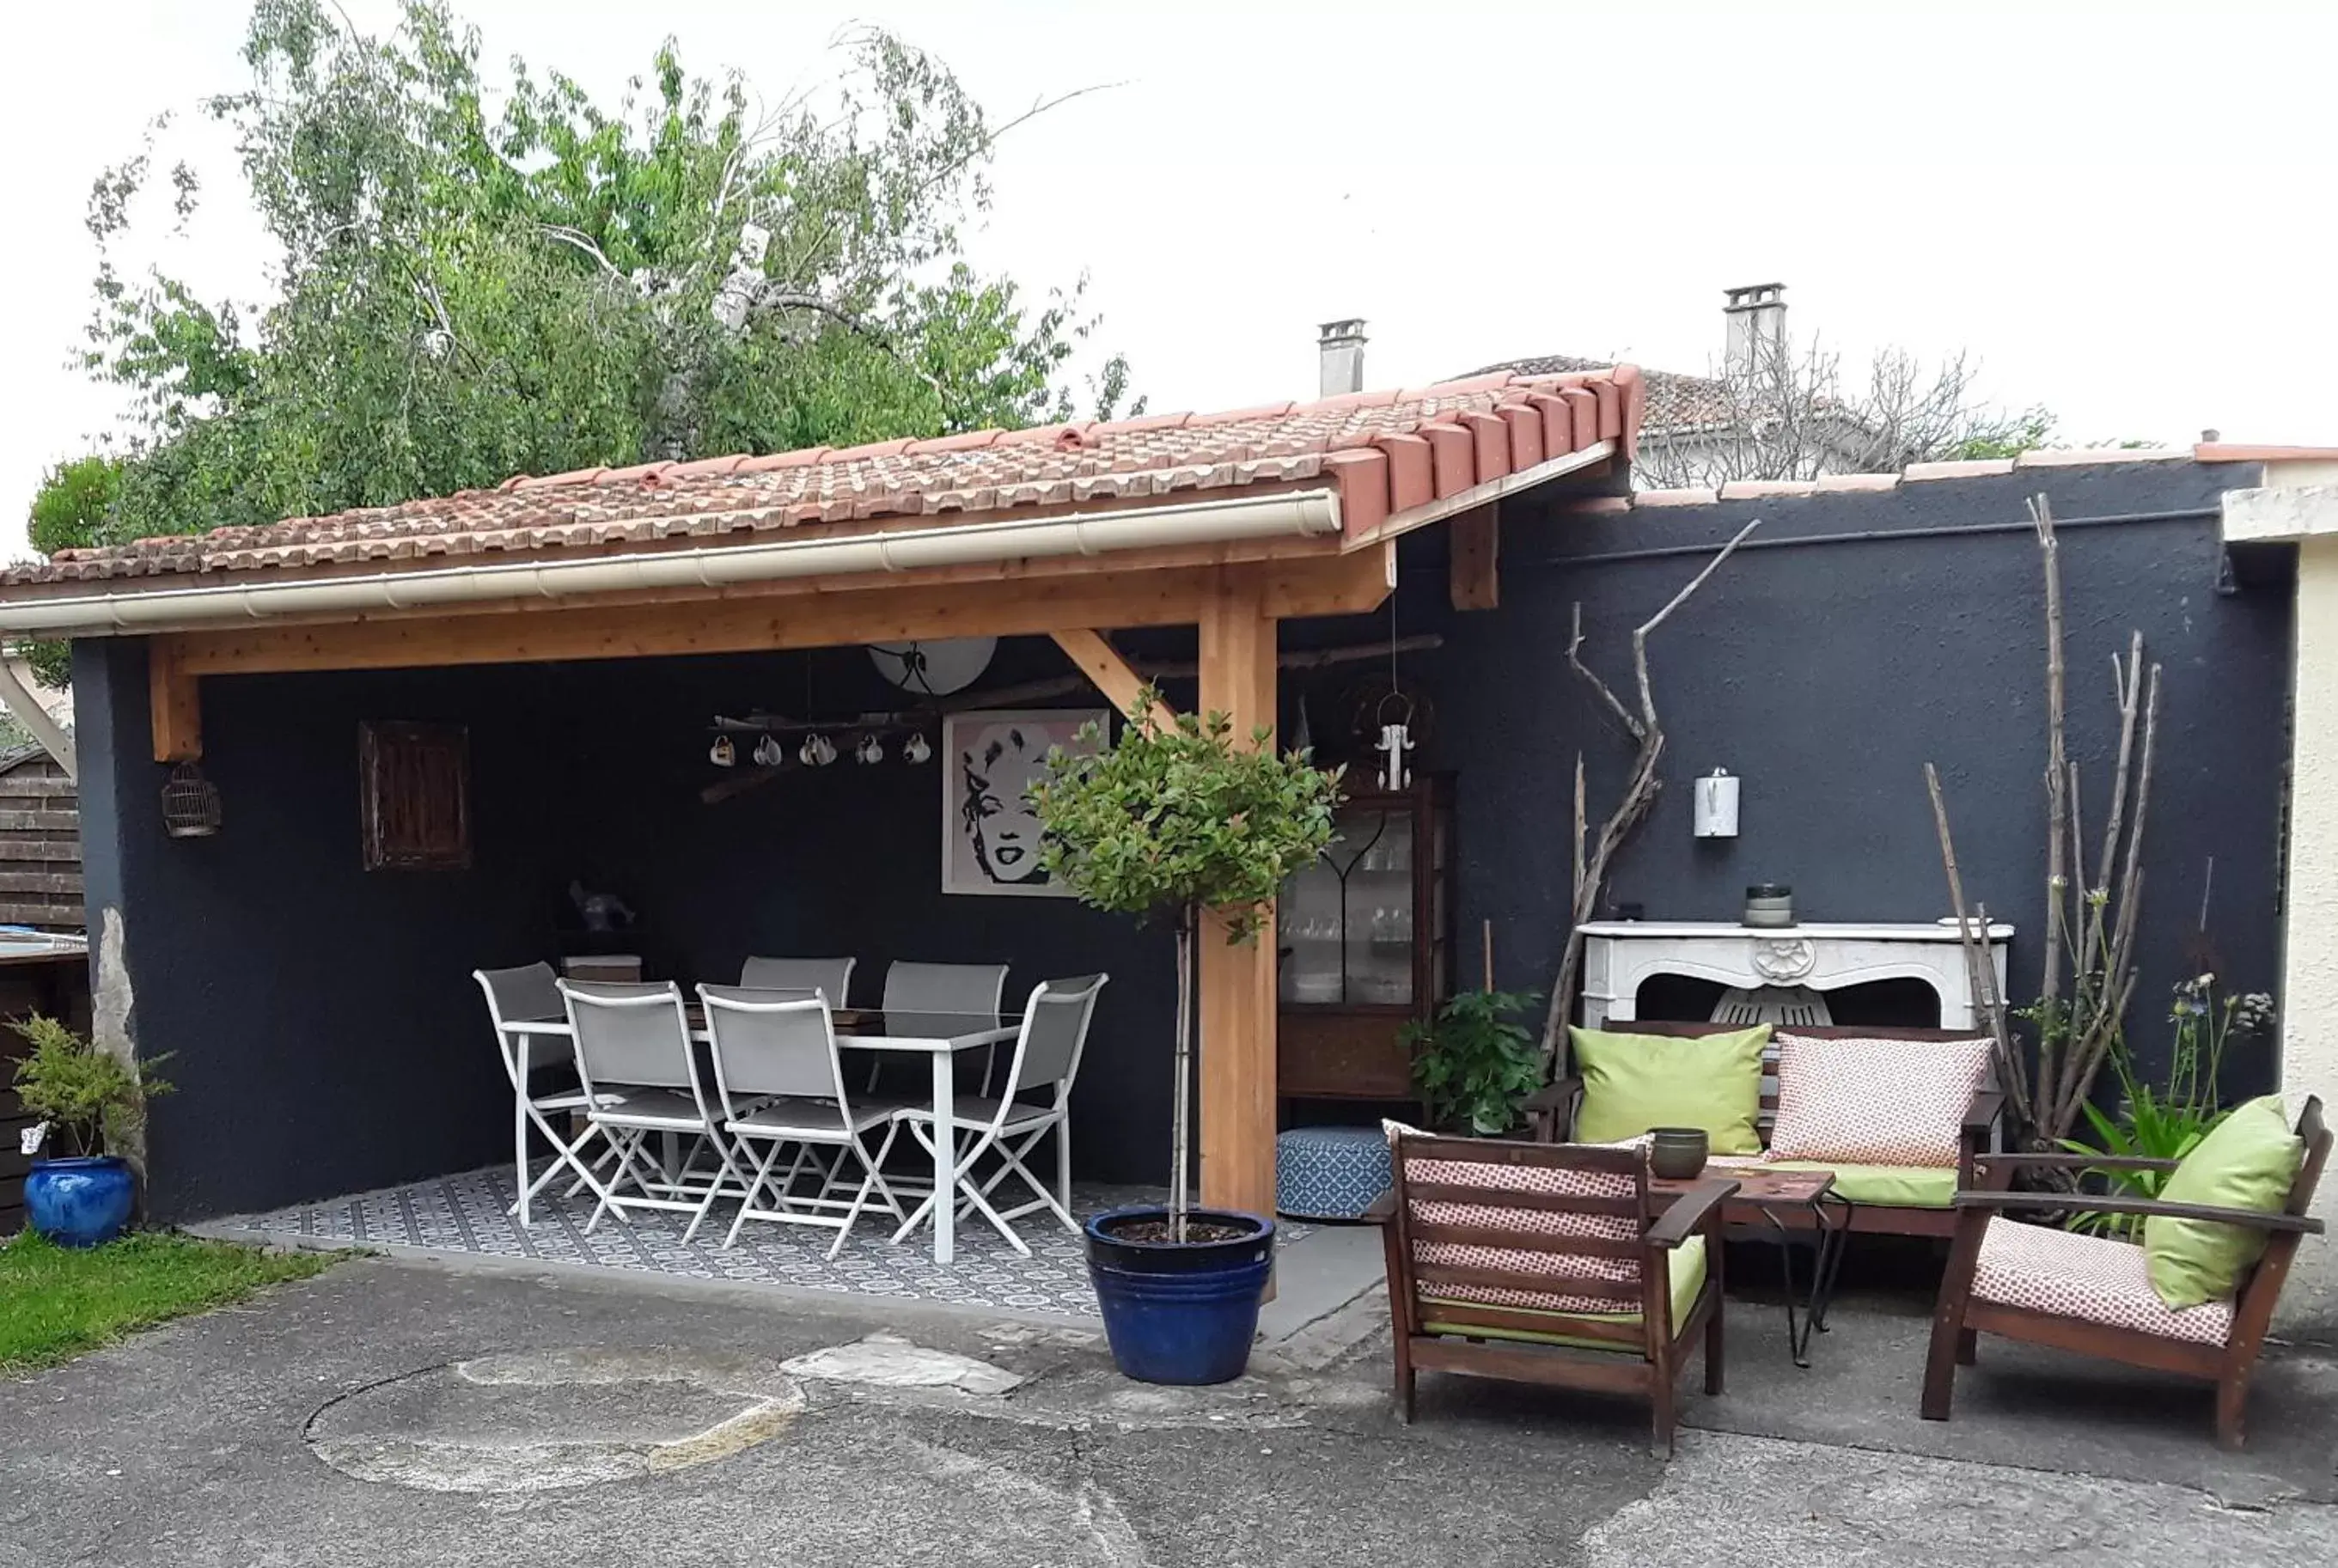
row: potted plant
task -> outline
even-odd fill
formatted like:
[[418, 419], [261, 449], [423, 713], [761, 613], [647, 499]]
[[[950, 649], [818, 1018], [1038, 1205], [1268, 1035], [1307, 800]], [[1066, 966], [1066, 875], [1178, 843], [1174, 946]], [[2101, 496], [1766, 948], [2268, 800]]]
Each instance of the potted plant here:
[[118, 1145], [142, 1115], [145, 1097], [170, 1092], [171, 1084], [151, 1075], [142, 1078], [113, 1056], [98, 1049], [54, 1019], [36, 1014], [10, 1025], [32, 1048], [15, 1065], [14, 1086], [25, 1108], [42, 1122], [35, 1133], [61, 1153], [32, 1161], [24, 1188], [28, 1221], [34, 1230], [62, 1246], [88, 1248], [111, 1240], [122, 1231], [134, 1207], [135, 1180], [128, 1161], [107, 1149]]
[[1156, 691], [1147, 686], [1132, 705], [1117, 743], [1090, 725], [1080, 755], [1056, 750], [1029, 796], [1046, 830], [1043, 864], [1088, 906], [1145, 917], [1166, 915], [1175, 921], [1177, 977], [1170, 1202], [1100, 1213], [1086, 1225], [1089, 1265], [1115, 1362], [1125, 1376], [1154, 1383], [1198, 1384], [1228, 1381], [1244, 1369], [1271, 1266], [1275, 1226], [1269, 1216], [1193, 1207], [1188, 1189], [1195, 950], [1206, 924], [1210, 938], [1240, 945], [1257, 941], [1282, 882], [1330, 845], [1341, 774], [1314, 768], [1306, 751], [1276, 753], [1263, 727], [1239, 744], [1224, 714], [1164, 720]]
[[1432, 1019], [1407, 1024], [1402, 1036], [1412, 1053], [1413, 1078], [1433, 1127], [1497, 1138], [1518, 1126], [1521, 1101], [1542, 1086], [1543, 1061], [1538, 1042], [1514, 1016], [1536, 1005], [1540, 995], [1481, 989], [1458, 993], [1440, 1006]]

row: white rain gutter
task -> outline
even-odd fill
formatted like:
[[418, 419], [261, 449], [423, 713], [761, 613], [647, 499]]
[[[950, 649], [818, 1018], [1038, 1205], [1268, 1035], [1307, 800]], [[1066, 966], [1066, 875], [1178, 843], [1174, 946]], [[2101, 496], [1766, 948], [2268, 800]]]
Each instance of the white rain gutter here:
[[1337, 495], [1329, 488], [1131, 510], [1105, 510], [948, 526], [663, 551], [634, 555], [379, 572], [359, 576], [0, 600], [0, 632], [17, 634], [94, 636], [183, 630], [293, 616], [313, 618], [506, 600], [544, 599], [677, 588], [707, 588], [817, 576], [885, 573], [1248, 540], [1336, 534], [1342, 525]]

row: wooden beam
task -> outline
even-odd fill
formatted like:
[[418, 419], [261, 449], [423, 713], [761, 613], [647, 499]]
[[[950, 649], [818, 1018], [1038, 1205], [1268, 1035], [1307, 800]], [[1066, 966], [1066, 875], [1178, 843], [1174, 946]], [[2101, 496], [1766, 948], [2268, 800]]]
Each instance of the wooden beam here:
[[171, 634], [151, 640], [175, 675], [419, 667], [737, 652], [975, 635], [1034, 635], [1068, 627], [1142, 626], [1197, 622], [1228, 593], [1276, 614], [1321, 615], [1367, 612], [1384, 601], [1393, 579], [1393, 546], [1378, 544], [1351, 554], [1233, 567], [1198, 567], [987, 583], [917, 584], [765, 600], [713, 599], [697, 603], [359, 622]]
[[153, 759], [158, 762], [194, 761], [202, 756], [199, 678], [182, 657], [176, 638], [158, 637], [148, 640], [151, 724]]
[[[1105, 635], [1095, 630], [1056, 630], [1051, 633], [1056, 642], [1098, 689], [1110, 700], [1116, 712], [1125, 715], [1135, 710], [1142, 700], [1146, 682], [1121, 656]], [[1155, 723], [1164, 729], [1174, 728], [1175, 715], [1166, 703], [1154, 699], [1150, 707]]]
[[[1206, 917], [1199, 936], [1200, 1094], [1201, 1194], [1206, 1205], [1265, 1214], [1272, 1212], [1275, 1172], [1276, 993], [1272, 913], [1268, 911], [1266, 930], [1245, 946], [1230, 944], [1223, 923]], [[1205, 713], [1223, 712], [1231, 720], [1239, 743], [1248, 745], [1256, 726], [1272, 730], [1276, 720], [1276, 621], [1261, 596], [1230, 593], [1211, 605], [1199, 622], [1199, 708]]]
[[1453, 516], [1449, 525], [1449, 591], [1451, 605], [1457, 611], [1491, 610], [1498, 606], [1498, 567], [1499, 521], [1497, 505], [1489, 504]]

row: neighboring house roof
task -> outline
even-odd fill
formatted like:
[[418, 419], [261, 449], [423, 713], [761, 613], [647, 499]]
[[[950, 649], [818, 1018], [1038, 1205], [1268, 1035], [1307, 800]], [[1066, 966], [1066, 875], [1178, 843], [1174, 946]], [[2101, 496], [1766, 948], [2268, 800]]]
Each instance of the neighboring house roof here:
[[1211, 499], [1209, 493], [1306, 484], [1336, 488], [1351, 536], [1390, 517], [1610, 440], [1628, 456], [1643, 418], [1643, 380], [1634, 367], [1544, 375], [1494, 373], [1402, 391], [1370, 392], [1207, 415], [1184, 413], [756, 456], [744, 455], [508, 479], [496, 488], [312, 518], [74, 551], [7, 570], [0, 583], [21, 599], [82, 583], [250, 572], [328, 575], [350, 567], [429, 569], [463, 557], [610, 553], [612, 545], [726, 544], [798, 526], [906, 517], [916, 526], [940, 526], [966, 514], [1154, 498]]
[[[1725, 383], [1717, 378], [1662, 370], [1642, 370], [1647, 406], [1642, 435], [1654, 438], [1725, 425], [1733, 418], [1734, 406]], [[1507, 373], [1525, 377], [1606, 371], [1613, 361], [1563, 355], [1547, 355], [1514, 359], [1482, 368], [1471, 375]]]

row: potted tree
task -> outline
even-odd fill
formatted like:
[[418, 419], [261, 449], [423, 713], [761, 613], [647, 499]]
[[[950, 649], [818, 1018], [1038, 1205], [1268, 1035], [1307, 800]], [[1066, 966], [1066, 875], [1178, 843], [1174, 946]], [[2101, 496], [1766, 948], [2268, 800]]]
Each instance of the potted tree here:
[[1042, 856], [1048, 871], [1092, 907], [1174, 921], [1177, 974], [1170, 1202], [1100, 1213], [1086, 1225], [1089, 1265], [1115, 1362], [1125, 1376], [1151, 1383], [1197, 1384], [1228, 1381], [1243, 1371], [1272, 1260], [1274, 1222], [1267, 1216], [1194, 1207], [1189, 1191], [1196, 951], [1198, 941], [1257, 942], [1282, 882], [1331, 843], [1341, 774], [1316, 769], [1304, 751], [1276, 753], [1262, 728], [1239, 745], [1223, 713], [1163, 721], [1157, 692], [1148, 686], [1132, 705], [1116, 744], [1091, 725], [1079, 755], [1056, 751], [1029, 795], [1046, 832]]
[[32, 1048], [15, 1065], [14, 1086], [25, 1109], [42, 1121], [38, 1132], [56, 1154], [32, 1161], [24, 1189], [28, 1221], [34, 1231], [64, 1247], [93, 1247], [119, 1235], [134, 1208], [135, 1182], [128, 1160], [111, 1152], [142, 1114], [145, 1097], [170, 1092], [171, 1084], [150, 1075], [142, 1077], [54, 1019], [36, 1014], [10, 1025]]

